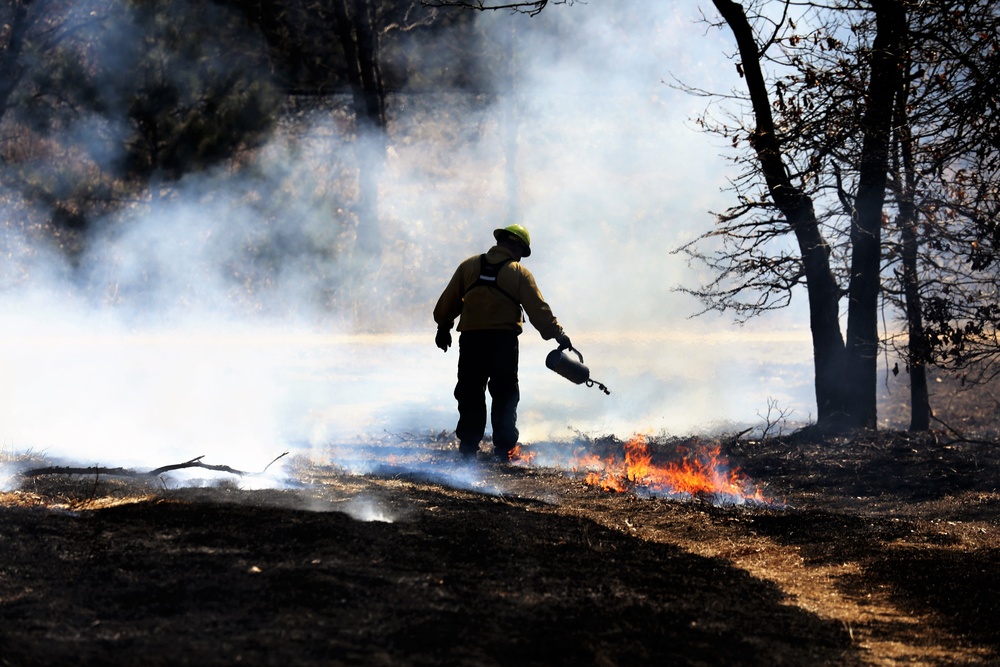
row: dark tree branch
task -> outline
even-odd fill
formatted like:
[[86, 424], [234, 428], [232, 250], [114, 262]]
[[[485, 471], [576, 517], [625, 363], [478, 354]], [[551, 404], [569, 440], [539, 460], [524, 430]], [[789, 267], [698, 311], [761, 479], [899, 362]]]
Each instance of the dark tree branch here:
[[251, 472], [238, 470], [226, 465], [215, 465], [202, 463], [203, 455], [182, 463], [165, 465], [145, 472], [119, 467], [109, 468], [99, 466], [83, 467], [53, 466], [30, 469], [20, 473], [22, 477], [37, 477], [47, 475], [101, 475], [119, 477], [156, 477], [166, 472], [180, 469], [197, 468], [233, 474], [241, 477], [263, 474], [274, 463], [290, 453], [286, 451], [274, 459], [260, 472]]
[[[453, 7], [483, 11], [508, 10], [517, 13], [522, 13], [531, 16], [536, 16], [549, 4], [550, 0], [541, 0], [521, 2], [499, 3], [493, 3], [486, 0], [421, 0], [421, 4], [426, 7]], [[551, 0], [552, 4], [573, 4], [575, 0]]]

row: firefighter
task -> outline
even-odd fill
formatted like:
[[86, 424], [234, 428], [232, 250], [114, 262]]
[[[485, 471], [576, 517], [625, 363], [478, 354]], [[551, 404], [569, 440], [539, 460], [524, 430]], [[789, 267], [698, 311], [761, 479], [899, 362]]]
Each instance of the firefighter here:
[[522, 225], [515, 224], [493, 231], [497, 244], [484, 254], [468, 258], [460, 264], [435, 306], [433, 315], [438, 328], [435, 340], [437, 347], [446, 352], [452, 343], [451, 327], [458, 317], [459, 345], [458, 379], [454, 394], [458, 404], [459, 417], [456, 433], [462, 458], [475, 459], [486, 427], [486, 390], [488, 386], [492, 402], [490, 416], [493, 429], [494, 455], [498, 461], [507, 462], [517, 443], [516, 411], [519, 400], [518, 375], [518, 336], [522, 330], [522, 310], [544, 340], [554, 339], [562, 346], [571, 348], [571, 343], [543, 298], [531, 273], [519, 263], [521, 259], [531, 255], [529, 232]]

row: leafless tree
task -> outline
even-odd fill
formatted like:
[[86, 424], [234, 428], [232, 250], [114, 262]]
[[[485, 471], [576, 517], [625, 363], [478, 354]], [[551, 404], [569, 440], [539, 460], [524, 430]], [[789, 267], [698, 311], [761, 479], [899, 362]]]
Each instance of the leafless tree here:
[[[898, 2], [754, 3], [750, 19], [742, 22], [736, 2], [714, 2], [735, 34], [753, 22], [758, 48], [740, 42], [738, 69], [747, 82], [748, 94], [727, 97], [747, 104], [720, 121], [707, 112], [700, 121], [705, 128], [751, 149], [736, 159], [745, 169], [732, 185], [740, 203], [721, 215], [716, 229], [681, 250], [717, 271], [714, 281], [692, 291], [710, 308], [736, 311], [743, 319], [787, 304], [794, 287], [804, 284], [809, 295], [815, 347], [815, 286], [806, 272], [806, 248], [794, 249], [783, 238], [795, 229], [775, 185], [787, 178], [816, 206], [815, 219], [829, 251], [831, 272], [848, 303], [843, 375], [856, 402], [846, 407], [854, 425], [873, 425], [879, 311], [882, 304], [901, 314], [907, 333], [883, 341], [899, 347], [911, 376], [912, 429], [927, 428], [930, 413], [924, 368], [928, 363], [969, 366], [998, 351], [996, 332], [996, 272], [985, 271], [997, 260], [995, 226], [997, 171], [997, 129], [991, 120], [996, 99], [997, 9], [987, 2]], [[754, 53], [772, 77], [764, 85], [752, 83]], [[762, 155], [760, 144], [762, 130], [769, 142]]]
[[[739, 55], [738, 68], [745, 82], [753, 127], [721, 128], [724, 135], [734, 131], [734, 145], [745, 139], [754, 159], [742, 161], [749, 168], [737, 185], [740, 204], [719, 218], [724, 242], [735, 243], [736, 251], [710, 257], [688, 247], [687, 252], [724, 270], [721, 278], [699, 293], [712, 308], [738, 308], [753, 314], [787, 302], [790, 288], [804, 283], [809, 299], [819, 425], [826, 427], [875, 427], [876, 412], [877, 314], [882, 217], [892, 116], [899, 83], [900, 46], [905, 32], [905, 14], [899, 2], [877, 2], [868, 8], [875, 21], [874, 39], [866, 47], [866, 80], [852, 77], [866, 104], [853, 110], [845, 131], [859, 148], [858, 187], [850, 198], [849, 255], [847, 265], [848, 322], [846, 341], [840, 331], [839, 300], [844, 293], [829, 260], [833, 252], [823, 230], [824, 218], [817, 215], [815, 201], [822, 193], [818, 176], [829, 153], [845, 142], [836, 129], [826, 134], [803, 134], [802, 127], [829, 121], [808, 90], [816, 71], [797, 62], [795, 52], [802, 39], [789, 16], [790, 3], [783, 3], [783, 13], [774, 21], [759, 7], [753, 12], [756, 30], [743, 6], [731, 0], [712, 0], [735, 38]], [[764, 64], [798, 64], [801, 79], [793, 79], [804, 92], [789, 96], [786, 83], [767, 82]], [[828, 39], [825, 48], [840, 51], [829, 25], [811, 34], [815, 41], [825, 32]], [[787, 232], [795, 236], [797, 252], [787, 247], [771, 254]], [[743, 294], [758, 294], [757, 301], [738, 302]], [[842, 106], [829, 107], [842, 114]]]

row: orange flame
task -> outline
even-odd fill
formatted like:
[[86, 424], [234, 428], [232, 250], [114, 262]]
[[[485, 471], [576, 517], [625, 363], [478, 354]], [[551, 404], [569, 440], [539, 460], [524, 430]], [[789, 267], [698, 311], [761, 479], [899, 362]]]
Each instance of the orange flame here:
[[521, 465], [531, 465], [535, 459], [536, 453], [534, 452], [527, 452], [522, 449], [518, 443], [510, 452], [510, 459], [513, 463]]
[[592, 454], [577, 456], [575, 469], [589, 471], [584, 479], [588, 485], [599, 486], [605, 491], [618, 492], [641, 489], [657, 495], [714, 496], [738, 502], [753, 501], [770, 504], [771, 502], [737, 469], [730, 469], [718, 446], [692, 451], [683, 447], [676, 450], [680, 458], [661, 465], [653, 463], [653, 455], [644, 436], [639, 434], [624, 445], [624, 461], [611, 457], [602, 459]]

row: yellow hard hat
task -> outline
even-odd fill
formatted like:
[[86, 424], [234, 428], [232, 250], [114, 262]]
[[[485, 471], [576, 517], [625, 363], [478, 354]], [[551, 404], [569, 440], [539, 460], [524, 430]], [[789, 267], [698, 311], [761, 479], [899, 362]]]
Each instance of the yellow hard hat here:
[[530, 256], [531, 252], [530, 247], [530, 236], [528, 230], [523, 226], [519, 224], [513, 224], [504, 228], [494, 230], [494, 236], [498, 242], [505, 235], [512, 235], [521, 241], [525, 245], [524, 257]]

